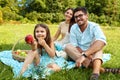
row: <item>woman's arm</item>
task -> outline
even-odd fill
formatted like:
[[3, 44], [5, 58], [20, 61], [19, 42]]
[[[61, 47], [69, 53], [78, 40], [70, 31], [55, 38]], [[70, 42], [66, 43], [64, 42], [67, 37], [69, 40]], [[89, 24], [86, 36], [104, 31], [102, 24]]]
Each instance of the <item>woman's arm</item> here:
[[53, 41], [57, 40], [61, 33], [61, 31], [60, 27], [59, 27], [53, 38]]

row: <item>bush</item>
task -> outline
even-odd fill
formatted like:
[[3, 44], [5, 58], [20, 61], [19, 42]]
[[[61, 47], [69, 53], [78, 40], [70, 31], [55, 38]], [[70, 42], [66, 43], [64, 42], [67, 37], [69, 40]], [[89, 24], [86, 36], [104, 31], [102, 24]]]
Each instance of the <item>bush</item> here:
[[40, 13], [39, 19], [38, 20], [42, 22], [50, 21], [51, 23], [52, 17], [53, 19], [52, 13]]
[[50, 20], [46, 20], [45, 23], [48, 24], [52, 24]]
[[30, 23], [30, 20], [26, 19], [28, 18], [23, 18], [21, 21], [20, 19], [21, 23], [25, 24], [26, 23]]
[[89, 20], [95, 22], [99, 23], [98, 18], [98, 16], [92, 13], [90, 14], [89, 15]]
[[3, 7], [5, 8], [2, 8], [3, 15], [3, 19], [6, 20], [18, 20], [16, 21], [23, 19], [23, 17], [17, 14], [13, 11], [10, 11], [12, 10], [8, 7]]
[[115, 21], [111, 21], [111, 26], [114, 26], [119, 27], [120, 26], [120, 22]]
[[64, 16], [63, 13], [54, 13], [53, 16], [52, 23], [60, 22], [64, 20]]
[[37, 22], [40, 15], [40, 14], [35, 11], [31, 12], [26, 14], [26, 18], [34, 22]]
[[61, 13], [40, 13], [40, 15], [38, 21], [50, 23], [54, 23], [62, 21], [64, 18], [63, 14]]
[[102, 15], [98, 18], [99, 22], [100, 23], [107, 23], [106, 16], [104, 15]]

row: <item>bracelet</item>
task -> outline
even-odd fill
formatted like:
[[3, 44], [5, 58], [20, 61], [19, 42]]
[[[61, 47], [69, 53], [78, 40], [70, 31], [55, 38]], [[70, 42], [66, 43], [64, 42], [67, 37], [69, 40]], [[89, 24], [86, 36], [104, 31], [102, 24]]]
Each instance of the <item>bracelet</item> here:
[[83, 55], [86, 59], [87, 58], [87, 54], [86, 56], [85, 52], [82, 52], [82, 57]]

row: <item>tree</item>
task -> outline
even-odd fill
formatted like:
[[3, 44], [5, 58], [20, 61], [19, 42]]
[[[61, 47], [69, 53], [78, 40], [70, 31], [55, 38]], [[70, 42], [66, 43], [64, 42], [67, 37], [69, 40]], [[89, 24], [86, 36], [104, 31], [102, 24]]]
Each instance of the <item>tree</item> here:
[[76, 0], [78, 6], [85, 6], [85, 2], [86, 4], [85, 0]]
[[104, 5], [104, 1], [96, 0], [85, 0], [86, 2], [85, 6], [86, 6], [89, 12], [90, 13], [94, 13], [94, 14], [99, 16], [102, 15], [103, 11], [103, 8], [105, 4]]

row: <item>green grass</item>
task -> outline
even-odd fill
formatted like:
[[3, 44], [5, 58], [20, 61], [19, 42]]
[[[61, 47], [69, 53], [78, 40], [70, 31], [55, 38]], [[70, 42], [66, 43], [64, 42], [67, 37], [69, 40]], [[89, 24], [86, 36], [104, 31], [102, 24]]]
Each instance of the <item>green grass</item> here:
[[[9, 24], [5, 25], [1, 25], [0, 28], [0, 51], [9, 50], [11, 50], [13, 46], [18, 40], [19, 39], [24, 37], [28, 34], [33, 34], [33, 31], [35, 24], [18, 24], [16, 25]], [[119, 55], [120, 49], [120, 40], [119, 42], [120, 36], [120, 28], [118, 27], [112, 28], [114, 27], [105, 27], [107, 26], [103, 27], [102, 28], [107, 38], [107, 44], [105, 48], [104, 46], [104, 51], [105, 53], [109, 53], [113, 56], [111, 56], [111, 60], [107, 62], [104, 65], [103, 63], [103, 67], [120, 68], [120, 63], [119, 59], [120, 53]], [[63, 70], [59, 72], [57, 72], [46, 78], [48, 79], [45, 80], [88, 80], [89, 76], [90, 77], [92, 70], [90, 69], [73, 69], [69, 70]], [[4, 63], [0, 62], [0, 80], [18, 80], [18, 79], [13, 78], [12, 68], [3, 64]], [[103, 73], [102, 73], [100, 77], [100, 80], [120, 80], [120, 78], [119, 74]], [[23, 40], [21, 40], [15, 47], [15, 49], [29, 49], [29, 46], [25, 44]], [[51, 31], [52, 37], [53, 35], [54, 34], [55, 34], [57, 27], [57, 25], [49, 25]], [[19, 80], [30, 80], [30, 78], [20, 78]]]

